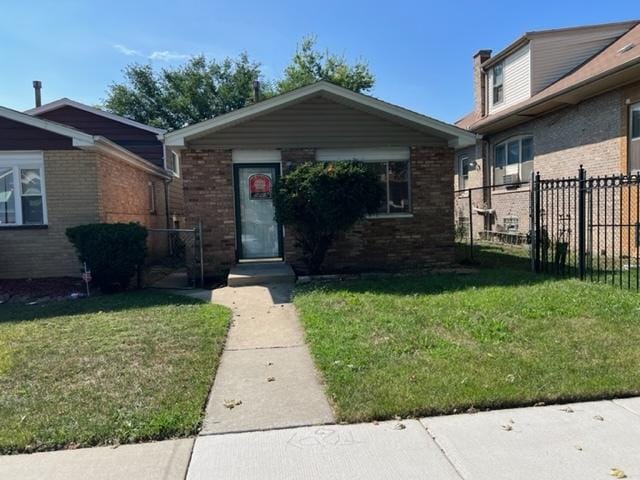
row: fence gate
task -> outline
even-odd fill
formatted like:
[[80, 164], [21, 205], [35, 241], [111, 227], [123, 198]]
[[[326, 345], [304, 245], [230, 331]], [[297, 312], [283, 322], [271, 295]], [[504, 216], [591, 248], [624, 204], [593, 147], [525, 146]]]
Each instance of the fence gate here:
[[200, 223], [197, 227], [189, 229], [148, 229], [148, 264], [145, 270], [145, 285], [160, 288], [181, 288], [202, 286], [204, 281], [202, 231], [202, 227]]
[[638, 247], [640, 218], [640, 177], [636, 175], [624, 175], [589, 177], [581, 166], [576, 177], [548, 179], [542, 179], [539, 173], [534, 177], [530, 206], [532, 230], [532, 262], [534, 271], [566, 276], [574, 276], [584, 280], [603, 282], [625, 288], [640, 290], [640, 277], [637, 272], [640, 261], [640, 251]]

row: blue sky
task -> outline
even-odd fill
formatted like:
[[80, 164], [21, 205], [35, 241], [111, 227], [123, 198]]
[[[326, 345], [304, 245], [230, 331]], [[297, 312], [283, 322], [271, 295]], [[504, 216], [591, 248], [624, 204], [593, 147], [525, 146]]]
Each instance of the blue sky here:
[[2, 4], [0, 19], [0, 105], [22, 110], [33, 105], [32, 79], [43, 81], [43, 101], [48, 102], [64, 96], [89, 104], [97, 104], [103, 99], [108, 85], [122, 78], [122, 68], [132, 61], [149, 62], [158, 67], [180, 64], [189, 55], [202, 53], [218, 58], [246, 51], [254, 61], [259, 61], [268, 77], [277, 78], [289, 60], [297, 42], [306, 34], [316, 34], [319, 46], [354, 59], [361, 57], [367, 60], [377, 79], [373, 94], [380, 98], [446, 121], [454, 121], [470, 110], [472, 99], [471, 58], [478, 49], [489, 48], [498, 51], [526, 31], [625, 20], [640, 16], [636, 0], [599, 2], [567, 1], [494, 2], [448, 1], [435, 2], [398, 0], [390, 2], [324, 0], [319, 2], [234, 0], [162, 2], [154, 1], [7, 1]]

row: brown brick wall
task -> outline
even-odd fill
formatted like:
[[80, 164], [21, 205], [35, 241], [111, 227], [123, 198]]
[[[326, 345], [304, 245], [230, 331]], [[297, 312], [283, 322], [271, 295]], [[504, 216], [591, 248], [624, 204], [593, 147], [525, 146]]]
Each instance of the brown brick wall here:
[[[411, 151], [412, 216], [398, 218], [375, 218], [363, 220], [339, 238], [327, 255], [326, 270], [335, 271], [392, 270], [449, 265], [453, 260], [453, 200], [452, 191], [453, 169], [453, 150], [445, 147], [413, 147]], [[235, 263], [235, 222], [231, 150], [187, 150], [182, 152], [182, 170], [187, 221], [195, 223], [202, 220], [203, 226], [205, 269], [208, 273], [219, 272]], [[315, 159], [315, 149], [282, 149], [282, 164], [284, 170]], [[300, 251], [295, 246], [294, 233], [286, 229], [284, 242], [285, 258], [301, 270]]]
[[185, 205], [186, 207], [185, 216], [187, 225], [197, 225], [200, 220], [203, 225], [203, 247], [205, 268], [206, 274], [216, 274], [232, 266], [235, 262], [235, 217], [231, 150], [184, 150], [181, 156], [181, 163]]
[[25, 278], [71, 276], [79, 276], [80, 266], [75, 252], [65, 235], [65, 231], [68, 227], [98, 221], [97, 168], [96, 153], [77, 150], [52, 151], [44, 151], [44, 170], [48, 219], [48, 227], [41, 229], [16, 229], [0, 230], [0, 240], [2, 244], [2, 250], [0, 262], [0, 278]]

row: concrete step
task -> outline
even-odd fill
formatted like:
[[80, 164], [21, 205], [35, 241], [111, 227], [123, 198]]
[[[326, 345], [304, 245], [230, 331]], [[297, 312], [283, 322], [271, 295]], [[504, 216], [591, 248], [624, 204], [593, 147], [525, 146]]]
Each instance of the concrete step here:
[[227, 280], [228, 287], [234, 287], [252, 285], [259, 285], [271, 283], [279, 283], [294, 282], [296, 278], [295, 274], [289, 264], [285, 262], [253, 262], [249, 263], [240, 263], [235, 265], [230, 271]]

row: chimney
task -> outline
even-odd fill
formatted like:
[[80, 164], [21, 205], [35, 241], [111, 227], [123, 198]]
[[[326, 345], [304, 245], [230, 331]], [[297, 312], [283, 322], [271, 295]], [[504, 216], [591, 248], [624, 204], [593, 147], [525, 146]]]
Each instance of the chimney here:
[[253, 97], [254, 103], [258, 103], [260, 100], [260, 81], [258, 80], [254, 80], [253, 83]]
[[480, 66], [491, 57], [491, 50], [480, 50], [473, 56], [473, 74], [474, 96], [474, 112], [479, 116], [484, 116], [486, 113], [486, 76]]
[[35, 106], [36, 108], [41, 106], [42, 102], [41, 101], [41, 91], [42, 85], [41, 81], [37, 80], [33, 80], [33, 86], [35, 93]]

